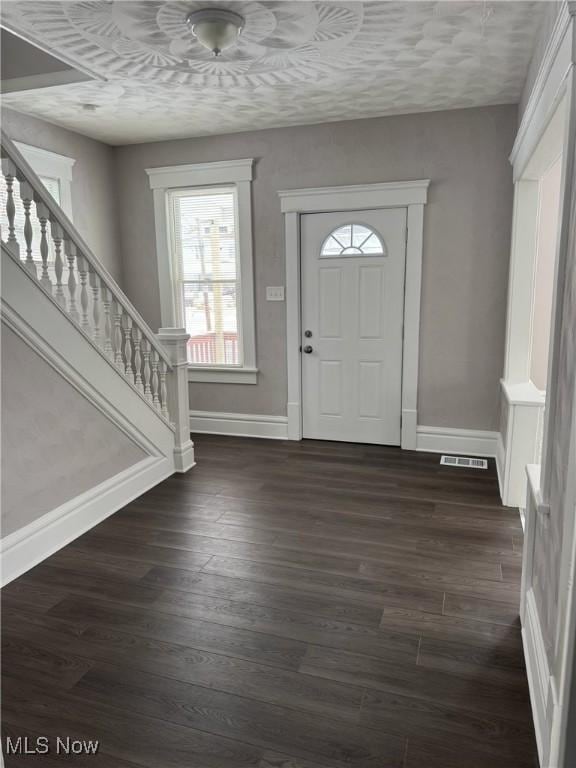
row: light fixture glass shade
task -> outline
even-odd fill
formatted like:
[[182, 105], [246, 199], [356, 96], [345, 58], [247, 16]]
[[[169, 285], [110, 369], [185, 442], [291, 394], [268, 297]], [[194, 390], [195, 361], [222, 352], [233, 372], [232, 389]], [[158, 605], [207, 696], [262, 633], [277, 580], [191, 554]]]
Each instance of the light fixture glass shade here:
[[207, 8], [190, 13], [186, 20], [199, 43], [212, 52], [214, 56], [218, 56], [225, 50], [235, 43], [244, 25], [244, 20], [242, 16], [232, 11], [219, 8]]

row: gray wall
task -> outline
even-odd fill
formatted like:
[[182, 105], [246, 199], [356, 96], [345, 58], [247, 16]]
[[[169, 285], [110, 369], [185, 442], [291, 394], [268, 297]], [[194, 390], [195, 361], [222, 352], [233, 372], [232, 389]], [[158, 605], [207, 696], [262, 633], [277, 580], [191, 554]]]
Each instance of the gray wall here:
[[125, 290], [154, 329], [160, 325], [160, 314], [152, 195], [144, 168], [148, 167], [251, 157], [257, 158], [253, 197], [257, 330], [257, 362], [261, 371], [258, 385], [191, 384], [191, 408], [201, 410], [284, 415], [286, 407], [285, 304], [264, 301], [265, 285], [284, 285], [283, 221], [276, 191], [282, 189], [428, 178], [432, 179], [425, 219], [419, 399], [420, 424], [493, 430], [498, 424], [498, 382], [502, 373], [512, 194], [511, 170], [508, 159], [516, 128], [517, 110], [513, 105], [486, 108], [428, 113], [127, 146], [116, 148], [121, 219], [121, 233]]
[[14, 140], [72, 157], [76, 160], [73, 170], [72, 189], [73, 221], [75, 225], [95, 254], [118, 282], [122, 285], [122, 268], [119, 241], [119, 226], [115, 176], [114, 149], [102, 143], [44, 121], [8, 109], [2, 108], [2, 128]]
[[2, 323], [2, 533], [4, 537], [145, 458], [144, 452], [137, 446], [12, 331]]

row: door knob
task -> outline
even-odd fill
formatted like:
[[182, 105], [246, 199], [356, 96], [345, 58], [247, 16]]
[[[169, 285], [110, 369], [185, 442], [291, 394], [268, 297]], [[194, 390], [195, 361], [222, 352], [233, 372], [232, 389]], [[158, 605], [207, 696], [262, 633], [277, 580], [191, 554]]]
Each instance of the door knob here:
[[313, 347], [309, 345], [307, 345], [303, 348], [303, 352], [307, 354], [309, 354], [313, 352]]
[[312, 337], [312, 335], [313, 335], [311, 330], [307, 330], [304, 332], [304, 336], [308, 338]]

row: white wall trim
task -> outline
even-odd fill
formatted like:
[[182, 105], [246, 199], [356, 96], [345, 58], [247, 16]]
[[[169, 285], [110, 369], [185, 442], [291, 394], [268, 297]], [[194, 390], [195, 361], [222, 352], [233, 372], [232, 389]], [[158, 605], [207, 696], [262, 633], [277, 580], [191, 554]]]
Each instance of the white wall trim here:
[[275, 439], [288, 439], [288, 419], [284, 416], [275, 416], [202, 411], [190, 411], [190, 432], [195, 433], [201, 433]]
[[208, 367], [194, 366], [188, 366], [187, 373], [189, 383], [190, 382], [223, 383], [230, 384], [257, 384], [258, 372], [258, 368], [240, 367], [237, 368], [212, 366]]
[[148, 176], [151, 189], [163, 189], [196, 186], [212, 185], [233, 183], [253, 180], [253, 158], [243, 159], [149, 168], [144, 170]]
[[[190, 410], [190, 429], [192, 433], [199, 433], [279, 439], [289, 439], [289, 417], [277, 416], [200, 411]], [[499, 436], [497, 432], [477, 430], [468, 430], [451, 428], [418, 426], [415, 450], [438, 453], [455, 453], [487, 457], [495, 457], [497, 444]]]
[[148, 457], [143, 460], [103, 482], [46, 514], [0, 541], [0, 549], [2, 565], [1, 584], [5, 585], [36, 565], [163, 480], [173, 474], [173, 463], [165, 457]]
[[281, 213], [291, 213], [322, 212], [338, 210], [357, 210], [367, 208], [378, 208], [396, 206], [407, 206], [413, 204], [424, 205], [427, 200], [427, 190], [431, 180], [413, 180], [415, 181], [387, 182], [370, 184], [286, 190], [280, 190], [278, 194], [281, 200]]
[[496, 457], [497, 453], [498, 433], [493, 431], [475, 430], [418, 425], [417, 430], [416, 450], [437, 453], [445, 453], [487, 457]]
[[512, 384], [502, 379], [501, 382], [501, 387], [508, 404], [515, 405], [522, 405], [530, 407], [542, 408], [545, 404], [546, 400], [546, 392], [539, 389], [530, 381]]
[[504, 380], [514, 384], [529, 381], [530, 373], [531, 340], [530, 333], [532, 322], [535, 271], [536, 269], [539, 199], [539, 183], [533, 180], [518, 180], [514, 186], [513, 223], [510, 256], [507, 307], [504, 376]]
[[188, 378], [190, 382], [232, 383], [257, 384], [254, 281], [251, 186], [254, 159], [240, 159], [227, 161], [160, 167], [146, 169], [153, 194], [156, 237], [156, 246], [162, 323], [163, 327], [179, 327], [184, 325], [184, 318], [178, 316], [180, 312], [175, 292], [175, 280], [173, 260], [172, 234], [168, 206], [168, 194], [170, 190], [227, 184], [235, 188], [240, 288], [239, 305], [239, 341], [242, 351], [242, 366], [190, 366]]
[[540, 462], [542, 426], [546, 395], [531, 382], [512, 384], [501, 379], [501, 407], [506, 411], [506, 425], [502, 424], [506, 437], [506, 445], [500, 435], [497, 453], [497, 465], [502, 503], [507, 506], [520, 508], [524, 506], [527, 492], [526, 479], [526, 466]]
[[55, 176], [71, 180], [73, 167], [76, 161], [75, 159], [55, 152], [17, 141], [13, 141], [21, 153], [38, 175]]
[[[556, 404], [554, 393], [558, 359], [557, 340], [559, 336], [559, 299], [562, 295], [563, 278], [569, 222], [570, 176], [574, 158], [574, 62], [576, 55], [574, 44], [574, 16], [576, 4], [564, 2], [560, 9], [510, 157], [513, 167], [515, 190], [509, 280], [503, 392], [510, 406], [502, 502], [511, 506], [521, 505], [525, 496], [525, 464], [540, 461], [540, 441], [542, 433], [543, 495], [547, 495], [550, 474], [547, 457], [549, 449], [549, 424], [553, 423]], [[537, 405], [542, 413], [543, 406], [530, 391], [533, 317], [542, 173], [562, 153], [561, 204], [555, 259], [555, 270], [547, 389], [551, 396], [542, 415], [529, 412]]]
[[545, 765], [544, 761], [550, 749], [550, 738], [548, 722], [553, 722], [558, 704], [554, 680], [550, 673], [544, 640], [540, 623], [533, 588], [526, 593], [522, 632], [522, 637], [532, 711], [539, 757], [543, 768], [556, 768], [556, 766]]
[[407, 450], [416, 449], [417, 403], [419, 360], [419, 344], [423, 247], [424, 203], [410, 203], [407, 209], [407, 228], [406, 257], [402, 369], [402, 406], [401, 447]]
[[305, 213], [347, 210], [360, 210], [367, 208], [407, 207], [407, 229], [402, 384], [402, 418], [401, 447], [414, 450], [417, 444], [416, 436], [419, 346], [424, 209], [430, 180], [401, 181], [349, 186], [286, 190], [278, 192], [285, 221], [286, 295], [288, 399], [287, 403], [288, 439], [302, 440], [301, 322], [300, 235], [301, 215]]
[[576, 13], [576, 4], [564, 1], [558, 14], [541, 62], [540, 67], [524, 112], [510, 156], [510, 160], [514, 169], [514, 181], [521, 176], [553, 113], [564, 93], [566, 78], [574, 61], [570, 31], [572, 15]]

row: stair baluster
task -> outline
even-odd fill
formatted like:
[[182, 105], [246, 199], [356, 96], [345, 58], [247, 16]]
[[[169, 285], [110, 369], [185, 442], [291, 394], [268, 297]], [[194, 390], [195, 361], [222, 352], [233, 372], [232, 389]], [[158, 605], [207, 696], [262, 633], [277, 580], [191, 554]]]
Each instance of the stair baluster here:
[[169, 416], [167, 405], [167, 387], [166, 383], [167, 371], [167, 366], [165, 360], [160, 360], [159, 363], [160, 392], [161, 408], [162, 415], [168, 420]]
[[154, 406], [160, 411], [159, 384], [159, 377], [158, 373], [159, 361], [159, 355], [155, 348], [151, 350], [151, 361], [152, 375], [151, 379], [152, 401]]
[[119, 370], [123, 371], [124, 365], [122, 351], [123, 336], [122, 329], [122, 324], [123, 310], [122, 306], [118, 300], [114, 300], [113, 304], [114, 322], [113, 340], [114, 354], [114, 361]]
[[25, 216], [24, 229], [25, 247], [26, 253], [25, 266], [33, 277], [37, 278], [37, 269], [33, 257], [33, 229], [31, 221], [31, 207], [34, 197], [34, 192], [30, 184], [21, 178], [19, 181], [20, 195], [24, 209], [24, 218]]
[[142, 355], [141, 350], [142, 334], [139, 328], [135, 325], [133, 329], [134, 359], [135, 379], [135, 383], [140, 392], [144, 392], [142, 380]]
[[47, 234], [47, 226], [49, 219], [49, 212], [46, 206], [41, 202], [36, 201], [36, 208], [37, 214], [40, 224], [40, 244], [41, 268], [41, 276], [40, 281], [46, 290], [52, 293], [52, 283], [49, 276], [48, 269], [49, 248]]
[[77, 283], [74, 270], [77, 254], [76, 246], [74, 244], [70, 239], [66, 238], [64, 241], [64, 251], [65, 251], [68, 263], [68, 282], [67, 282], [69, 298], [69, 305], [68, 312], [71, 318], [77, 323], [79, 322], [79, 315], [77, 307], [76, 296]]
[[151, 346], [149, 341], [144, 337], [142, 344], [143, 362], [143, 376], [144, 394], [149, 401], [152, 402], [151, 381], [150, 352]]
[[64, 265], [62, 257], [63, 237], [62, 227], [51, 217], [50, 221], [52, 240], [54, 244], [55, 258], [54, 265], [54, 269], [56, 280], [55, 293], [55, 297], [59, 305], [65, 309], [66, 305], [62, 279], [63, 275]]
[[100, 314], [100, 279], [93, 267], [90, 265], [89, 272], [89, 282], [92, 293], [92, 317], [93, 323], [92, 334], [94, 342], [99, 346], [101, 345], [100, 324], [101, 319]]
[[88, 272], [88, 264], [86, 259], [81, 253], [77, 253], [77, 259], [76, 257], [80, 286], [80, 297], [81, 317], [80, 324], [82, 328], [86, 333], [90, 333], [90, 324], [88, 315], [89, 301], [87, 286]]
[[19, 257], [19, 244], [16, 237], [15, 230], [15, 215], [16, 211], [14, 199], [14, 183], [17, 173], [15, 164], [8, 158], [3, 157], [1, 162], [2, 164], [2, 170], [6, 183], [7, 198], [6, 199], [6, 213], [8, 224], [8, 237], [6, 243], [8, 247], [15, 257]]
[[124, 332], [124, 357], [125, 373], [130, 381], [134, 382], [134, 369], [132, 363], [132, 333], [133, 321], [129, 314], [124, 314], [124, 324], [123, 328]]
[[112, 301], [112, 295], [110, 291], [104, 283], [102, 283], [102, 302], [104, 309], [104, 337], [103, 344], [104, 352], [110, 360], [114, 361], [114, 351], [112, 341], [111, 305]]

